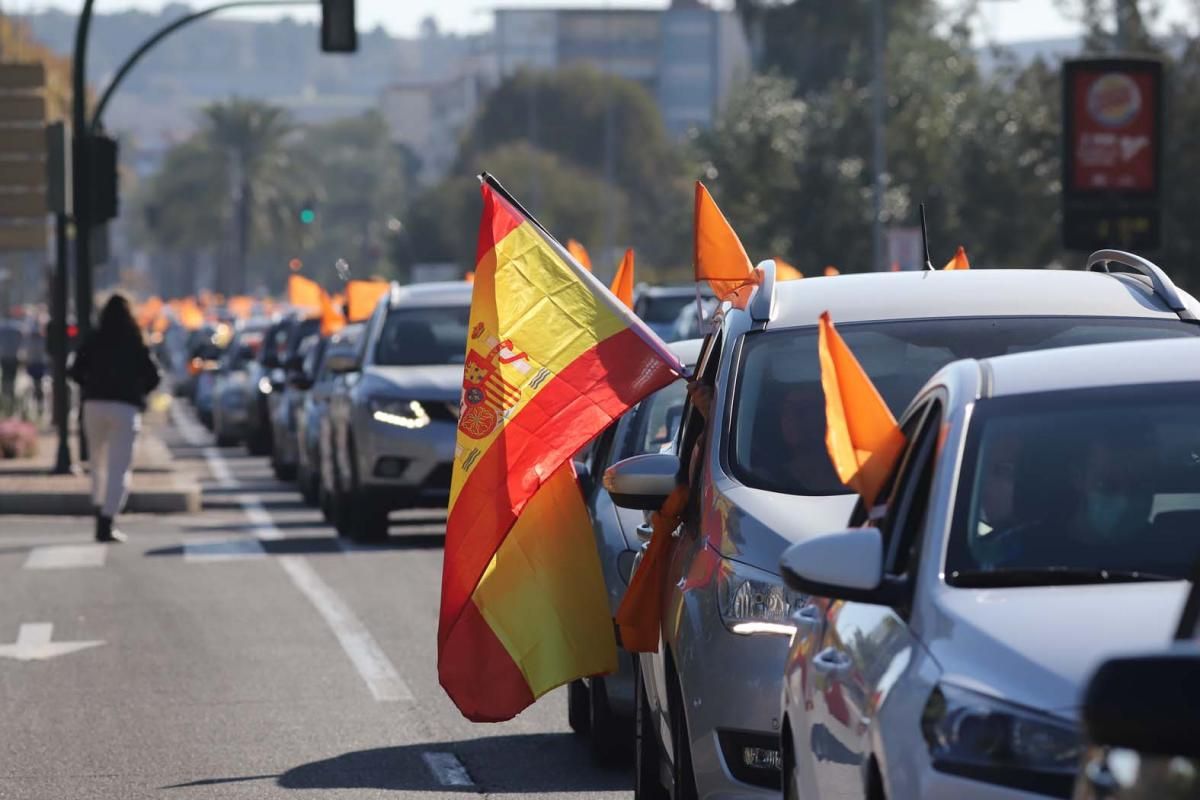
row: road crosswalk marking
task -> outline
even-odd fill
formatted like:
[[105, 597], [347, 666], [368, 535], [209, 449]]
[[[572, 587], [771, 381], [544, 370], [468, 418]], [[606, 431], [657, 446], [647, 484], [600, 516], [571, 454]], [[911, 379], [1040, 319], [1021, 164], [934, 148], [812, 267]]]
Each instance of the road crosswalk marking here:
[[94, 543], [95, 544], [42, 546], [35, 547], [31, 550], [23, 566], [24, 569], [63, 569], [93, 567], [100, 567], [104, 565], [108, 549], [104, 544]]

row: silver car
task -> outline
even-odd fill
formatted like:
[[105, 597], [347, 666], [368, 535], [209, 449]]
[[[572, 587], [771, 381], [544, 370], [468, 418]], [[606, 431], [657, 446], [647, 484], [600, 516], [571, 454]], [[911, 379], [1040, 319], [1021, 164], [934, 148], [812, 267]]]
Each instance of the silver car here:
[[320, 466], [322, 462], [321, 419], [328, 414], [329, 400], [334, 384], [335, 374], [330, 366], [340, 363], [356, 359], [358, 343], [364, 327], [360, 322], [348, 326], [329, 337], [324, 337], [309, 351], [300, 373], [292, 379], [302, 394], [301, 408], [297, 420], [296, 435], [298, 446], [297, 482], [305, 502], [314, 507], [320, 503]]
[[665, 578], [662, 638], [658, 653], [640, 656], [638, 798], [663, 797], [671, 787], [675, 798], [770, 797], [781, 789], [780, 700], [783, 667], [801, 598], [782, 584], [778, 559], [790, 543], [844, 526], [855, 503], [833, 471], [825, 449], [824, 400], [820, 383], [816, 322], [827, 309], [894, 413], [900, 413], [937, 369], [959, 358], [985, 358], [1014, 352], [1116, 340], [1199, 335], [1196, 300], [1180, 292], [1152, 265], [1135, 274], [1082, 271], [991, 270], [860, 274], [775, 283], [773, 262], [764, 262], [765, 277], [744, 310], [725, 308], [698, 361], [698, 381], [712, 390], [706, 413], [690, 406], [673, 454], [650, 454], [616, 464], [606, 472], [605, 484], [619, 504], [656, 509], [682, 475], [692, 491]]
[[1087, 679], [1103, 660], [1118, 653], [1165, 647], [1173, 635], [1200, 550], [1200, 340], [1190, 339], [1098, 345], [956, 362], [935, 374], [899, 421], [908, 443], [888, 481], [887, 496], [869, 514], [860, 502], [846, 529], [802, 540], [785, 552], [781, 565], [788, 584], [809, 597], [795, 614], [797, 628], [785, 671], [782, 738], [788, 797], [809, 800], [900, 798], [1011, 800], [1070, 796], [1083, 749], [1078, 715]]
[[246, 324], [239, 326], [221, 358], [213, 390], [213, 430], [218, 446], [228, 447], [243, 441], [252, 433], [252, 428], [256, 422], [256, 388], [251, 377], [252, 369], [262, 347], [266, 322]]
[[461, 394], [472, 286], [464, 281], [401, 286], [394, 283], [367, 322], [359, 361], [330, 398], [330, 412], [334, 454], [333, 470], [339, 493], [334, 499], [334, 522], [340, 534], [369, 542], [387, 537], [389, 511], [425, 504], [444, 507], [448, 500]]
[[[635, 557], [648, 531], [639, 512], [617, 507], [598, 478], [613, 463], [632, 456], [659, 451], [673, 440], [681, 418], [685, 395], [685, 383], [677, 381], [644, 400], [607, 428], [597, 439], [577, 469], [591, 520], [611, 609], [614, 617], [627, 589]], [[619, 670], [614, 674], [575, 681], [569, 687], [568, 720], [575, 732], [588, 735], [594, 756], [603, 763], [611, 762], [624, 751], [632, 739], [635, 704], [634, 656], [628, 652], [619, 651]], [[670, 347], [682, 363], [689, 368], [694, 365], [702, 341], [694, 339], [672, 343]]]
[[[634, 312], [658, 335], [668, 342], [678, 338], [674, 330], [678, 319], [683, 309], [696, 306], [697, 288], [694, 284], [665, 286], [640, 284], [635, 288], [634, 305]], [[711, 292], [706, 287], [701, 290], [703, 297], [711, 299]]]

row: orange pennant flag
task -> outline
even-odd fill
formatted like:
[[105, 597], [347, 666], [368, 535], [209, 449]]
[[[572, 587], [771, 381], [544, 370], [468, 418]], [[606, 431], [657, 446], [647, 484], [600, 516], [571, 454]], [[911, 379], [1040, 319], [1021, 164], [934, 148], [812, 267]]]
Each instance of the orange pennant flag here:
[[589, 272], [592, 271], [592, 264], [588, 252], [583, 244], [572, 238], [567, 241], [566, 247], [571, 256], [582, 266], [586, 268]]
[[780, 258], [775, 258], [776, 274], [776, 280], [781, 281], [795, 280], [804, 278], [803, 273], [789, 263]]
[[959, 246], [953, 258], [945, 265], [944, 270], [966, 270], [970, 269], [969, 262], [964, 247]]
[[320, 332], [322, 336], [329, 336], [346, 326], [346, 320], [342, 313], [340, 305], [335, 303], [327, 292], [321, 289], [320, 306]]
[[226, 305], [234, 317], [243, 320], [247, 319], [252, 315], [255, 303], [252, 297], [238, 295], [229, 298]]
[[373, 312], [380, 298], [388, 292], [390, 284], [386, 281], [380, 280], [352, 280], [347, 282], [346, 289], [347, 321], [353, 323], [368, 319]]
[[840, 275], [840, 271], [835, 266], [829, 265], [824, 268], [824, 276], [829, 277], [836, 276]]
[[905, 438], [891, 412], [859, 362], [834, 327], [829, 315], [827, 311], [820, 316], [818, 344], [822, 386], [825, 394], [827, 427], [826, 444], [833, 465], [843, 483], [861, 495], [868, 509], [874, 505], [881, 488], [904, 445]]
[[306, 310], [314, 316], [321, 313], [324, 290], [316, 282], [296, 274], [291, 274], [288, 279], [288, 303], [295, 307]]
[[472, 270], [466, 272], [464, 276], [464, 281], [469, 284], [474, 284], [475, 278], [475, 272]]
[[[694, 265], [696, 282], [707, 281], [718, 300], [733, 299], [736, 306], [744, 305], [750, 292], [738, 292], [745, 287], [752, 286], [754, 281], [754, 268], [741, 242], [703, 184], [697, 180], [695, 188], [694, 227]], [[729, 298], [736, 293], [737, 297]]]
[[619, 299], [629, 308], [633, 309], [634, 273], [634, 253], [633, 249], [627, 249], [614, 277], [610, 288], [614, 295]]

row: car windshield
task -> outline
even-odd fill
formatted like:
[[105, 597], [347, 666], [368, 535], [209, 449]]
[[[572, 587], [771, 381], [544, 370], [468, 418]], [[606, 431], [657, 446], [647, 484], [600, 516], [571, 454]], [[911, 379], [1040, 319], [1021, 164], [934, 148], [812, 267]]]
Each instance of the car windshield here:
[[397, 308], [390, 311], [385, 320], [376, 347], [374, 362], [381, 366], [405, 366], [459, 364], [464, 363], [470, 309], [468, 305]]
[[[815, 326], [746, 334], [735, 395], [734, 420], [728, 456], [734, 475], [747, 485], [785, 494], [824, 495], [848, 493], [830, 464], [825, 444], [825, 411], [818, 358]], [[984, 358], [1025, 351], [1103, 342], [1200, 335], [1200, 327], [1183, 321], [1106, 318], [968, 318], [839, 324], [839, 331], [897, 417], [926, 382], [940, 367], [960, 358]]]
[[1024, 585], [1042, 583], [1085, 582], [1146, 577], [1187, 578], [1200, 555], [1200, 382], [1078, 390], [980, 401], [969, 432], [946, 565], [947, 582], [958, 585]]

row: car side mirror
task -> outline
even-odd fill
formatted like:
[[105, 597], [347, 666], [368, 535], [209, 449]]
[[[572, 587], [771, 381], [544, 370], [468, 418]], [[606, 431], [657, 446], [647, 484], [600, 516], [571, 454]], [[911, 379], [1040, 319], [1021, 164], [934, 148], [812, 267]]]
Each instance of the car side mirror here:
[[357, 358], [353, 354], [345, 353], [332, 353], [327, 356], [326, 364], [330, 372], [337, 374], [344, 374], [354, 372], [358, 370]]
[[658, 510], [676, 485], [681, 463], [676, 455], [668, 453], [652, 453], [630, 457], [610, 466], [604, 474], [603, 484], [618, 507], [637, 510]]
[[866, 527], [819, 535], [798, 542], [785, 550], [780, 563], [782, 576], [789, 587], [804, 594], [865, 603], [892, 605], [893, 601], [883, 574], [884, 551], [882, 534], [878, 528]]
[[1103, 663], [1092, 677], [1084, 694], [1083, 719], [1089, 739], [1097, 745], [1127, 749], [1145, 755], [1200, 758], [1200, 650], [1191, 642], [1155, 654], [1114, 658]]

